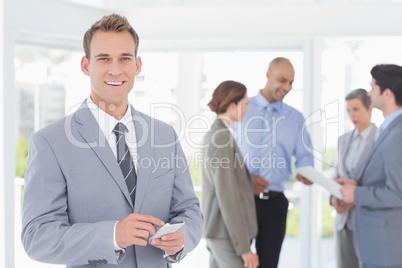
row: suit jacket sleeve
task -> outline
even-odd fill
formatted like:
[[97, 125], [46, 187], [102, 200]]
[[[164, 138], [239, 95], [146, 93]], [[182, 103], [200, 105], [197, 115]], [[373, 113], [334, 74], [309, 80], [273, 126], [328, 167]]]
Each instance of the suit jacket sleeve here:
[[402, 207], [402, 157], [402, 145], [400, 138], [402, 134], [402, 130], [400, 130], [389, 134], [389, 139], [378, 146], [377, 151], [372, 156], [361, 179], [365, 182], [363, 186], [357, 186], [355, 192], [355, 197], [356, 205], [376, 209], [384, 209], [389, 208]]
[[333, 178], [336, 179], [341, 177], [341, 167], [343, 166], [342, 162], [345, 155], [344, 151], [346, 145], [347, 147], [346, 140], [346, 133], [338, 138], [338, 141], [337, 150], [335, 154], [335, 160], [337, 164], [336, 164]]
[[67, 193], [68, 189], [63, 173], [59, 167], [58, 160], [53, 152], [51, 147], [44, 137], [37, 133], [32, 136], [30, 141], [24, 192], [22, 232], [22, 242], [27, 253], [31, 258], [39, 261], [58, 264], [81, 265], [88, 264], [88, 260], [105, 260], [110, 264], [117, 264], [113, 242], [113, 232], [116, 221], [108, 221], [93, 223], [79, 223], [71, 225], [69, 222]]
[[[210, 152], [208, 165], [212, 172], [212, 178], [215, 188], [217, 200], [222, 217], [224, 223], [228, 232], [229, 238], [234, 248], [237, 255], [241, 255], [250, 251], [250, 240], [246, 228], [248, 220], [242, 209], [239, 209], [238, 205], [241, 201], [240, 199], [241, 195], [238, 183], [237, 175], [234, 170], [234, 166], [241, 163], [236, 160], [235, 151], [233, 146], [228, 145], [223, 148], [212, 147]], [[230, 144], [234, 140], [228, 141], [227, 138], [229, 136], [227, 131], [220, 134], [219, 137], [227, 140], [223, 141], [218, 141], [217, 144]]]

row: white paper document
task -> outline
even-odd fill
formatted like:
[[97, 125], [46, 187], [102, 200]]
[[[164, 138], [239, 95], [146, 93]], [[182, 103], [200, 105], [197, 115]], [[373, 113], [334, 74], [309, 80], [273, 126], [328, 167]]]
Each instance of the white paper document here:
[[321, 173], [316, 170], [311, 166], [304, 166], [306, 167], [301, 167], [296, 169], [297, 173], [300, 174], [309, 180], [320, 185], [326, 189], [334, 196], [339, 199], [342, 199], [342, 196], [340, 192], [340, 189], [342, 186], [333, 180], [328, 178]]

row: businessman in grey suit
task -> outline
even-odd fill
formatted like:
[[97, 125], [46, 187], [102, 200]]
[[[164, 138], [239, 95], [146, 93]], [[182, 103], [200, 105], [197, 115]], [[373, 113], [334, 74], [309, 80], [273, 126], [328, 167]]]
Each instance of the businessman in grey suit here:
[[372, 79], [371, 83], [372, 89], [369, 94], [375, 107], [383, 112], [385, 119], [380, 129], [380, 134], [371, 151], [361, 177], [358, 181], [342, 178], [337, 180], [343, 185], [341, 191], [344, 201], [349, 203], [356, 202], [356, 212], [354, 234], [354, 243], [360, 262], [360, 267], [367, 268], [402, 267], [402, 256], [401, 252], [402, 242], [402, 138], [402, 66], [388, 64], [374, 66], [371, 71]]
[[[172, 127], [137, 111], [128, 102], [128, 96], [141, 69], [141, 58], [137, 56], [138, 36], [125, 18], [113, 13], [94, 23], [84, 36], [85, 55], [81, 62], [82, 71], [91, 78], [91, 96], [82, 103], [76, 112], [35, 133], [30, 140], [24, 195], [22, 242], [28, 255], [38, 261], [59, 264], [65, 264], [69, 267], [120, 267], [126, 268], [143, 267], [170, 267], [170, 263], [179, 261], [198, 244], [202, 234], [202, 217], [181, 146]], [[182, 222], [186, 223], [180, 230], [149, 241], [148, 237], [166, 222]]]

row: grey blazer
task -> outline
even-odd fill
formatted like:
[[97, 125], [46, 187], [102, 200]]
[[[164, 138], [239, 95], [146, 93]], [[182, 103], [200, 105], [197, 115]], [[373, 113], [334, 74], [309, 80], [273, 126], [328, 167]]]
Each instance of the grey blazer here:
[[[30, 141], [24, 192], [22, 230], [22, 242], [28, 255], [38, 261], [57, 264], [65, 264], [69, 267], [114, 267], [118, 264], [121, 268], [146, 267], [169, 267], [161, 250], [150, 245], [144, 246], [127, 247], [125, 254], [116, 259], [113, 242], [115, 223], [131, 213], [149, 214], [166, 222], [175, 221], [186, 221], [183, 227], [185, 242], [182, 256], [191, 251], [198, 243], [202, 234], [202, 216], [186, 163], [184, 154], [174, 131], [170, 126], [141, 113], [131, 107], [138, 142], [137, 185], [135, 204], [131, 201], [126, 184], [115, 157], [96, 121], [85, 101], [76, 112], [50, 125], [34, 134]], [[138, 266], [135, 265], [134, 254], [136, 255]]]
[[356, 214], [355, 223], [354, 240], [356, 251], [361, 261], [366, 264], [382, 266], [402, 266], [402, 256], [401, 252], [402, 248], [402, 115], [399, 115], [387, 128], [379, 137], [374, 144], [361, 177], [358, 182], [355, 192]]
[[[334, 178], [350, 178], [356, 180], [360, 178], [361, 176], [370, 151], [375, 140], [377, 134], [378, 128], [372, 123], [372, 128], [369, 134], [366, 146], [363, 150], [360, 159], [357, 161], [355, 169], [354, 174], [349, 175], [346, 169], [345, 162], [346, 157], [352, 141], [353, 135], [353, 131], [348, 132], [338, 138], [338, 156], [339, 162], [335, 169], [335, 174]], [[355, 208], [353, 207], [348, 211], [342, 214], [337, 213], [334, 222], [334, 226], [337, 231], [341, 230], [347, 225], [348, 230], [353, 230]]]
[[221, 238], [230, 240], [238, 256], [250, 251], [250, 245], [251, 239], [255, 237], [257, 233], [257, 221], [254, 198], [251, 179], [240, 152], [229, 130], [220, 119], [216, 119], [209, 132], [205, 135], [203, 144], [208, 144], [208, 146], [204, 151], [205, 162], [202, 171], [202, 181], [203, 185], [202, 198], [202, 208], [205, 219], [204, 224], [204, 237], [209, 238]]

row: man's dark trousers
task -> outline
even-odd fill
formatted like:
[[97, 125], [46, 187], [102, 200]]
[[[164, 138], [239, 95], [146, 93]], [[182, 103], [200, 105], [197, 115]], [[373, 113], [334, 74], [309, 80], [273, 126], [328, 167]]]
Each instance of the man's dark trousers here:
[[256, 247], [260, 265], [259, 268], [276, 268], [278, 265], [280, 252], [286, 229], [286, 220], [288, 208], [288, 200], [282, 192], [275, 192], [271, 191], [266, 193], [264, 198], [269, 198], [267, 199], [262, 199], [258, 196], [255, 196], [258, 224], [258, 234], [256, 240]]

